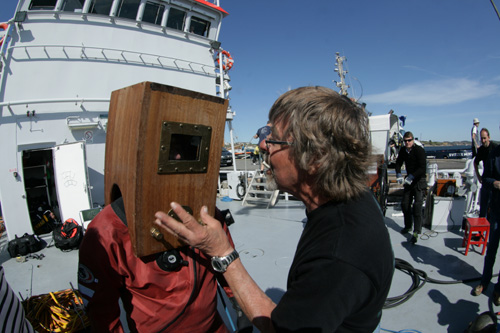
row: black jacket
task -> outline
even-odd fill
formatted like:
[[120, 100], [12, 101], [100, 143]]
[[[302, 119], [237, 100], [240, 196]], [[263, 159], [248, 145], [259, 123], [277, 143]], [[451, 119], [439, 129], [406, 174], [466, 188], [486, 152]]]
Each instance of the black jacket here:
[[421, 179], [425, 180], [426, 176], [426, 158], [425, 151], [422, 147], [418, 145], [414, 145], [410, 151], [411, 152], [407, 152], [406, 148], [402, 147], [399, 152], [396, 162], [395, 168], [396, 174], [401, 173], [401, 167], [403, 163], [405, 163], [407, 175], [411, 175], [410, 174], [414, 176], [413, 184], [417, 184]]

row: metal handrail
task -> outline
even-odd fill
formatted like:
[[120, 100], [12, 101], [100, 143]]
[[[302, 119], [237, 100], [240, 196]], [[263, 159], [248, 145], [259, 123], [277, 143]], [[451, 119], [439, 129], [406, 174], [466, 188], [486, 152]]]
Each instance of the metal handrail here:
[[[184, 60], [182, 59], [147, 53], [131, 51], [121, 49], [97, 47], [64, 45], [22, 45], [18, 46], [13, 46], [9, 47], [9, 50], [18, 49], [23, 49], [28, 53], [28, 49], [43, 48], [44, 52], [49, 48], [61, 48], [67, 59], [70, 59], [68, 55], [65, 51], [71, 49], [81, 49], [80, 59], [87, 60], [96, 60], [115, 61], [121, 63], [127, 63], [148, 65], [156, 67], [169, 68], [174, 68], [178, 70], [189, 71], [196, 73], [201, 73], [215, 77], [215, 73], [216, 67], [197, 62]], [[85, 53], [86, 50], [96, 50], [102, 54], [102, 58], [95, 56], [87, 56]], [[117, 57], [114, 58], [106, 56], [105, 52], [117, 52], [121, 55], [121, 59]], [[135, 55], [142, 61], [135, 61], [126, 58], [126, 55]], [[143, 57], [151, 57], [152, 59], [156, 59], [157, 63], [144, 61]], [[170, 66], [162, 62], [162, 59], [171, 61], [176, 66]], [[178, 65], [178, 61], [186, 64], [186, 68], [183, 68]], [[192, 66], [198, 66], [203, 70], [197, 70]]]
[[0, 106], [26, 105], [31, 104], [57, 103], [76, 103], [74, 104], [80, 103], [80, 104], [92, 102], [96, 102], [109, 103], [111, 98], [81, 98], [77, 97], [75, 98], [67, 98], [45, 99], [40, 99], [26, 100], [14, 101], [0, 102]]

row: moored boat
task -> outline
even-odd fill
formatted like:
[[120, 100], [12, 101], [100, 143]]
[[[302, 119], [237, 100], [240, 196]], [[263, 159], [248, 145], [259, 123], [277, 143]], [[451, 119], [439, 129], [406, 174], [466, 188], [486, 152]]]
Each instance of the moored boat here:
[[428, 159], [461, 159], [472, 158], [472, 151], [470, 146], [425, 146], [426, 155]]

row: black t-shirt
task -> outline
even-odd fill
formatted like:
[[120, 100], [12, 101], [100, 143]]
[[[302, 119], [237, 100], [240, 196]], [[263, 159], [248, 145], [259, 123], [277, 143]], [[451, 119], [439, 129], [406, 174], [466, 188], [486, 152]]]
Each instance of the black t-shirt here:
[[483, 161], [483, 163], [487, 160], [490, 153], [496, 146], [497, 145], [491, 142], [490, 143], [488, 147], [486, 147], [482, 145], [479, 148], [476, 156], [474, 161], [477, 165], [480, 161]]
[[394, 270], [394, 257], [388, 233], [379, 207], [371, 193], [367, 191], [359, 199], [344, 203], [329, 202], [307, 214], [308, 221], [299, 241], [293, 262], [288, 277], [287, 290], [271, 316], [276, 331], [281, 332], [296, 331], [319, 332], [373, 332], [380, 321], [382, 309], [389, 291]]

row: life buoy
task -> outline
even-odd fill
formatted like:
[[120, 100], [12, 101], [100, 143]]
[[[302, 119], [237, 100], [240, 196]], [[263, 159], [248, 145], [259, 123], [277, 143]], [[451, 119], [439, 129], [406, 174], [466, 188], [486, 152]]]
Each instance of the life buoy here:
[[[8, 27], [8, 24], [4, 22], [5, 23], [0, 23], [0, 28], [1, 28], [5, 31], [7, 31]], [[2, 45], [4, 40], [6, 36], [4, 35], [0, 40], [0, 46]]]
[[[222, 55], [222, 66], [223, 70], [227, 71], [231, 69], [234, 63], [234, 61], [232, 57], [228, 51], [223, 50], [221, 53]], [[219, 66], [220, 64], [220, 58], [218, 54], [217, 58], [217, 62]]]

